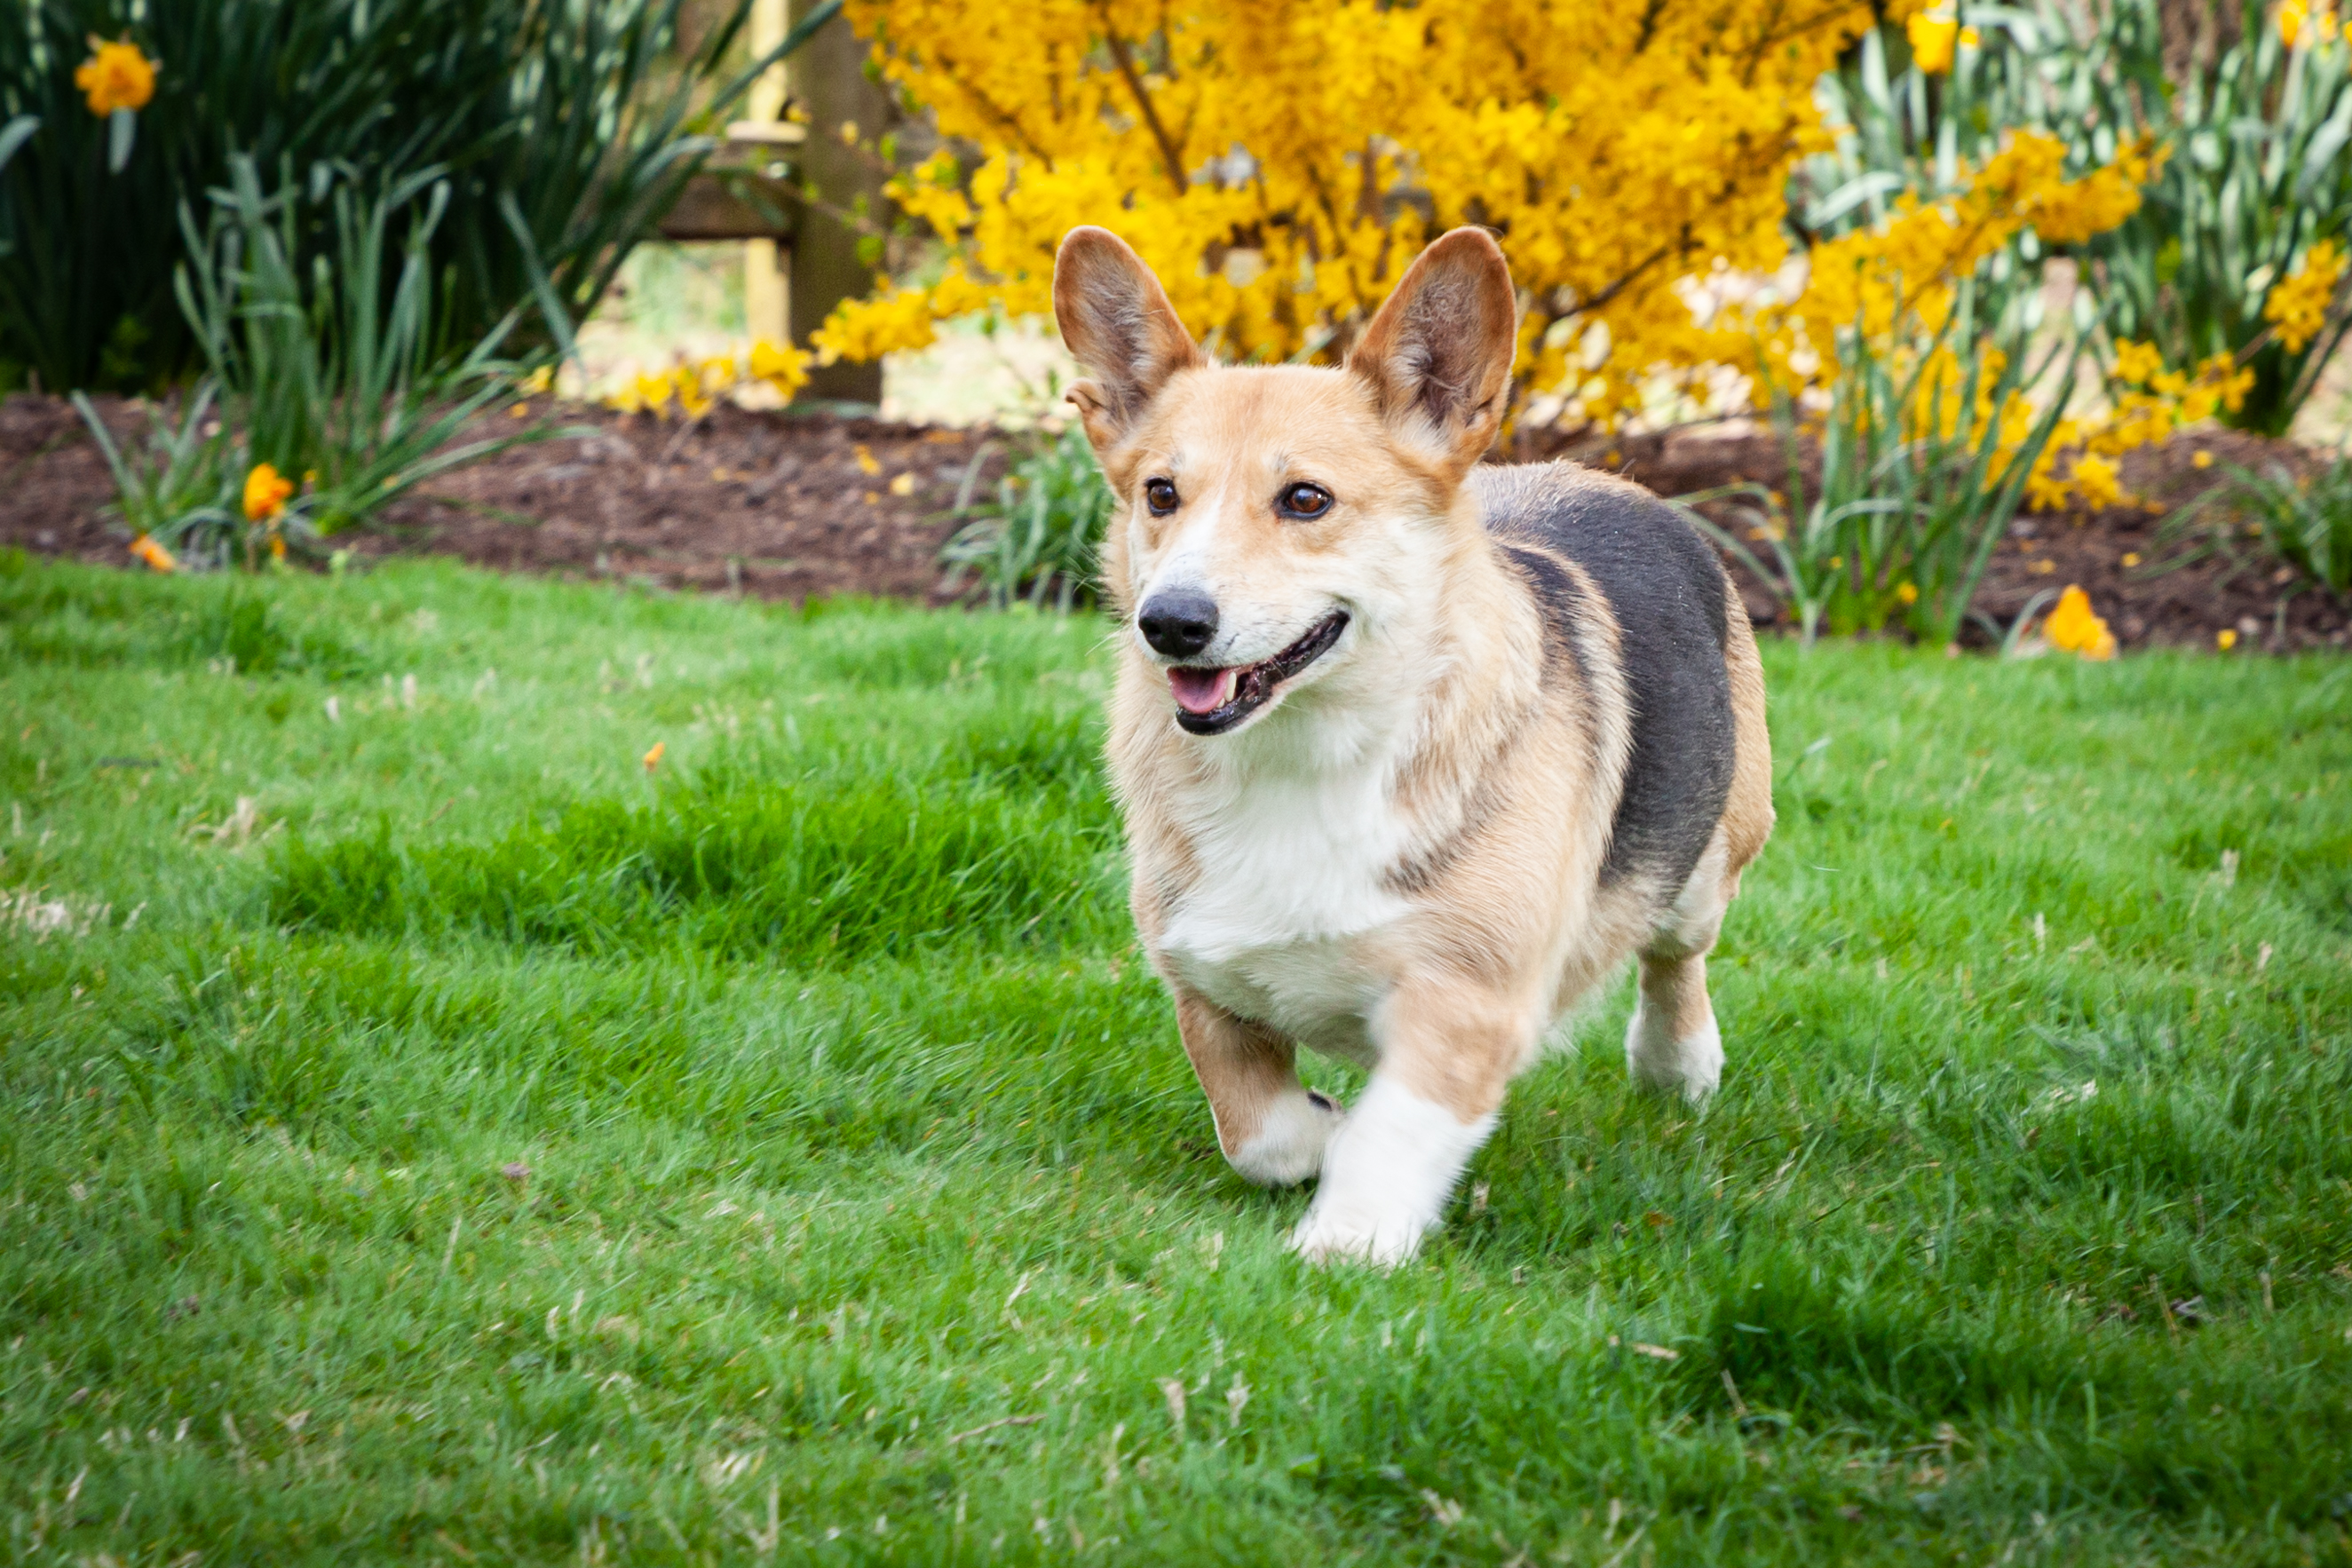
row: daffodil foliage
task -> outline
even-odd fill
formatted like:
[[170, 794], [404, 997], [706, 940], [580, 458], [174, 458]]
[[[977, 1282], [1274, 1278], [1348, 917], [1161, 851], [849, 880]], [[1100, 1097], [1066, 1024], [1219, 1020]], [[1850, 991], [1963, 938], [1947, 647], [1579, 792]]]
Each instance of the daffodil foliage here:
[[1412, 7], [1308, 0], [1239, 5], [1137, 4], [1130, 0], [851, 0], [850, 14], [888, 77], [936, 112], [941, 132], [978, 145], [985, 160], [969, 180], [943, 155], [897, 182], [895, 199], [945, 242], [950, 259], [934, 282], [892, 286], [843, 308], [816, 340], [821, 351], [860, 359], [928, 342], [939, 320], [991, 309], [1019, 315], [1047, 309], [1054, 247], [1074, 224], [1112, 226], [1156, 268], [1188, 326], [1234, 359], [1334, 358], [1424, 241], [1454, 224], [1486, 224], [1501, 235], [1525, 303], [1518, 387], [1559, 395], [1571, 416], [1608, 422], [1708, 365], [1752, 360], [1700, 299], [1708, 277], [1768, 275], [1788, 257], [1783, 184], [1794, 159], [1823, 143], [1813, 84], [1874, 17], [1870, 5], [1844, 0], [1431, 0]]
[[[1998, 474], [2021, 455], [2026, 464], [2025, 495], [2036, 510], [2123, 501], [2117, 458], [2242, 402], [2253, 376], [2221, 353], [2189, 372], [2168, 370], [2152, 344], [2118, 342], [2105, 405], [2095, 412], [2062, 416], [2045, 432], [2023, 378], [2005, 374], [2023, 362], [2039, 318], [2024, 306], [2041, 286], [2040, 275], [2003, 253], [2029, 233], [2043, 254], [2060, 254], [2112, 230], [2137, 212], [2159, 157], [2143, 142], [2122, 145], [2114, 162], [2070, 180], [2061, 142], [2046, 134], [2022, 130], [1979, 169], [1959, 163], [1950, 187], [1933, 201], [1906, 193], [1885, 220], [1813, 247], [1806, 286], [1787, 304], [1769, 300], [1750, 316], [1766, 378], [1790, 390], [1835, 388], [1844, 358], [1857, 352], [1888, 359], [1909, 390], [1901, 419], [1907, 438], [1974, 445], [1979, 429], [1990, 435], [1987, 455]], [[1978, 291], [1977, 309], [1965, 342], [1950, 329], [1957, 291], [1965, 285]]]

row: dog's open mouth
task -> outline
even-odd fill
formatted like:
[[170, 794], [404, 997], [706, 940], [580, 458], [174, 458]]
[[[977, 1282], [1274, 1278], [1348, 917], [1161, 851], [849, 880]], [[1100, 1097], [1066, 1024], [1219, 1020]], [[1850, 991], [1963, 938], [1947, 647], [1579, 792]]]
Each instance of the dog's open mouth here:
[[1177, 722], [1187, 732], [1201, 735], [1215, 734], [1233, 728], [1272, 699], [1281, 683], [1304, 670], [1335, 644], [1349, 620], [1344, 611], [1333, 613], [1288, 647], [1257, 664], [1217, 668], [1173, 668], [1168, 671], [1171, 691], [1178, 704]]

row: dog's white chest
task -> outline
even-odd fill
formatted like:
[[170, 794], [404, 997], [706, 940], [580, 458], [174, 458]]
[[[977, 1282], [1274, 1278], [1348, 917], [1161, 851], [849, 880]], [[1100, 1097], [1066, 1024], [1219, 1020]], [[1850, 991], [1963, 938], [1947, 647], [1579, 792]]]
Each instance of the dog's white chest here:
[[1372, 1052], [1364, 1022], [1387, 988], [1382, 937], [1412, 910], [1382, 883], [1407, 842], [1409, 828], [1391, 807], [1379, 776], [1255, 782], [1187, 822], [1198, 872], [1162, 931], [1161, 952], [1184, 984], [1231, 1012], [1265, 1023], [1316, 1048], [1368, 1060]]

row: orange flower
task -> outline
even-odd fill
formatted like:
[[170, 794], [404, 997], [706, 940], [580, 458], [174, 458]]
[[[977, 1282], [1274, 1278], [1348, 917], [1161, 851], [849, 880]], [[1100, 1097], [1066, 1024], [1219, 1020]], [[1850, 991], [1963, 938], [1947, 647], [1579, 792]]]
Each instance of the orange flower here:
[[2052, 647], [2077, 653], [2088, 659], [2102, 661], [2114, 658], [2117, 645], [2105, 620], [2094, 613], [2087, 595], [2077, 585], [2069, 584], [2044, 626], [2044, 636]]
[[243, 507], [248, 521], [261, 522], [278, 517], [295, 489], [293, 483], [280, 475], [274, 466], [266, 462], [256, 465], [250, 471], [244, 489]]
[[666, 742], [657, 741], [644, 755], [643, 763], [646, 773], [651, 773], [657, 768], [666, 752]]
[[94, 54], [75, 71], [75, 85], [85, 94], [90, 112], [104, 119], [117, 110], [138, 110], [152, 100], [159, 63], [145, 57], [139, 47], [127, 40], [109, 44], [92, 36], [89, 41]]
[[141, 533], [129, 546], [131, 552], [152, 570], [161, 573], [170, 573], [177, 569], [177, 561], [166, 548], [145, 533]]

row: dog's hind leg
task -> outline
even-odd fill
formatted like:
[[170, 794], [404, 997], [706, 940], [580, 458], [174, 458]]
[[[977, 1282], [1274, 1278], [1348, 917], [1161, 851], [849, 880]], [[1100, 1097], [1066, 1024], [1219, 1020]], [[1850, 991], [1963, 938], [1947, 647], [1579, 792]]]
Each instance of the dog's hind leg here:
[[1234, 1170], [1247, 1180], [1265, 1186], [1292, 1186], [1316, 1176], [1322, 1167], [1326, 1143], [1341, 1121], [1342, 1110], [1327, 1097], [1303, 1088], [1297, 1076], [1295, 1046], [1288, 1039], [1180, 989], [1177, 995], [1180, 1033], [1209, 1103], [1222, 1150]]
[[1651, 1088], [1679, 1092], [1694, 1102], [1705, 1100], [1718, 1085], [1725, 1054], [1706, 984], [1706, 956], [1717, 940], [1726, 909], [1738, 886], [1738, 871], [1727, 869], [1727, 851], [1724, 832], [1719, 828], [1698, 865], [1640, 954], [1638, 1000], [1627, 1029], [1625, 1045], [1629, 1071], [1637, 1081]]
[[1625, 1037], [1628, 1067], [1634, 1079], [1649, 1088], [1679, 1091], [1694, 1102], [1706, 1100], [1718, 1085], [1724, 1056], [1719, 1032], [1706, 991], [1704, 952], [1672, 955], [1658, 952], [1654, 947], [1640, 955], [1640, 995]]
[[1706, 955], [1716, 942], [1727, 907], [1738, 891], [1741, 871], [1758, 854], [1773, 826], [1769, 743], [1761, 668], [1749, 623], [1735, 594], [1730, 600], [1727, 662], [1737, 733], [1735, 773], [1720, 820], [1703, 856], [1640, 954], [1639, 999], [1625, 1038], [1629, 1068], [1636, 1081], [1703, 1101], [1719, 1083], [1724, 1054], [1706, 984]]

